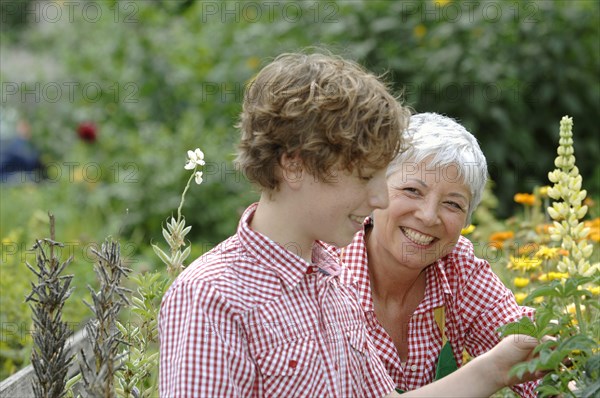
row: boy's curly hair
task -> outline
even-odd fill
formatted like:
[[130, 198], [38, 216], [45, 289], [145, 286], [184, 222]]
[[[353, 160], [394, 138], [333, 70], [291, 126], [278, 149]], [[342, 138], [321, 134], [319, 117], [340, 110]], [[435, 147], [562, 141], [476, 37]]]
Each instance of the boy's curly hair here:
[[299, 155], [310, 174], [327, 182], [335, 165], [352, 172], [356, 168], [359, 174], [366, 168], [379, 169], [385, 168], [401, 148], [402, 134], [406, 127], [410, 113], [389, 92], [383, 82], [354, 62], [333, 55], [289, 53], [281, 55], [260, 71], [246, 89], [240, 120], [236, 127], [241, 129], [241, 137], [236, 162], [249, 180], [268, 190], [277, 190], [279, 186], [276, 170], [282, 155]]

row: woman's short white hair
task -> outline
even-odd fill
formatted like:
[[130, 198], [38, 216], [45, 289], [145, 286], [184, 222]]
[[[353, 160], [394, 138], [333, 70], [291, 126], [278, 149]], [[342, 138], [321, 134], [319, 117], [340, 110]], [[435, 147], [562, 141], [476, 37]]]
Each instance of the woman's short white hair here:
[[457, 181], [464, 183], [470, 188], [471, 198], [467, 214], [467, 226], [470, 222], [472, 214], [481, 201], [487, 178], [487, 164], [486, 159], [475, 137], [452, 118], [434, 113], [421, 113], [410, 116], [408, 128], [405, 132], [405, 147], [388, 166], [387, 173], [387, 178], [399, 171], [405, 162], [419, 163], [426, 159], [430, 161], [429, 166], [433, 168], [456, 165], [462, 178]]

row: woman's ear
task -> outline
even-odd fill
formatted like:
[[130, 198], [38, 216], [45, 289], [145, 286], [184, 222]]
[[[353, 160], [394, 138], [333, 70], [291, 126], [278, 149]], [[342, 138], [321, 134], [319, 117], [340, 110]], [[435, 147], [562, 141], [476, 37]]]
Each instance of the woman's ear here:
[[292, 188], [292, 189], [297, 188], [302, 181], [304, 176], [304, 168], [302, 160], [298, 155], [289, 155], [285, 154], [280, 157], [281, 175], [281, 182], [286, 184]]

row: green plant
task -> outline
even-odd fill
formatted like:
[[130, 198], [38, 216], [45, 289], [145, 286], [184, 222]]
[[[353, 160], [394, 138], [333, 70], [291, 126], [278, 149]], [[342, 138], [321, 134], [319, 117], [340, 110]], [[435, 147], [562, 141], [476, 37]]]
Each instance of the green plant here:
[[60, 398], [64, 396], [68, 368], [73, 360], [73, 356], [66, 351], [66, 341], [72, 333], [67, 323], [63, 320], [62, 313], [64, 304], [73, 291], [70, 287], [73, 275], [61, 275], [64, 270], [72, 261], [72, 257], [61, 263], [60, 258], [56, 255], [55, 248], [65, 246], [55, 240], [55, 222], [53, 214], [49, 214], [50, 222], [50, 239], [37, 240], [33, 248], [38, 252], [35, 265], [25, 264], [37, 277], [36, 283], [32, 283], [32, 290], [25, 300], [33, 303], [31, 307], [33, 314], [34, 329], [33, 333], [34, 347], [32, 351], [31, 359], [36, 377], [32, 385], [34, 394], [38, 398]]
[[110, 398], [115, 396], [115, 376], [121, 365], [122, 355], [119, 355], [119, 349], [122, 339], [121, 333], [117, 326], [117, 318], [122, 307], [130, 302], [127, 295], [130, 291], [121, 285], [121, 281], [132, 271], [123, 265], [120, 255], [120, 245], [116, 242], [107, 239], [100, 250], [94, 252], [98, 259], [95, 268], [100, 284], [100, 289], [96, 292], [89, 286], [92, 298], [92, 303], [88, 304], [94, 315], [94, 319], [86, 325], [87, 335], [93, 350], [94, 358], [87, 358], [82, 350], [80, 363], [81, 377], [84, 389], [89, 396]]
[[150, 272], [130, 277], [131, 281], [135, 284], [136, 290], [131, 298], [132, 305], [126, 323], [117, 322], [117, 327], [120, 331], [125, 345], [122, 355], [123, 361], [120, 368], [116, 373], [117, 386], [116, 391], [118, 397], [131, 397], [148, 398], [156, 396], [157, 384], [157, 368], [159, 355], [158, 350], [158, 312], [160, 305], [160, 301], [165, 292], [168, 285], [167, 280], [162, 272]]
[[537, 351], [539, 356], [529, 363], [517, 365], [512, 371], [517, 374], [536, 371], [547, 371], [538, 388], [541, 397], [555, 396], [582, 397], [596, 396], [600, 391], [600, 380], [597, 365], [600, 360], [598, 349], [600, 327], [596, 321], [600, 312], [600, 305], [597, 299], [600, 276], [600, 267], [598, 263], [590, 264], [589, 259], [593, 253], [593, 245], [587, 240], [591, 230], [580, 220], [586, 215], [587, 206], [582, 204], [587, 192], [581, 189], [582, 179], [575, 164], [572, 133], [572, 120], [565, 116], [560, 122], [560, 138], [557, 157], [555, 161], [556, 169], [549, 173], [549, 180], [555, 184], [546, 193], [555, 201], [547, 210], [554, 223], [549, 229], [550, 240], [559, 243], [560, 247], [552, 248], [545, 247], [537, 251], [538, 259], [521, 259], [522, 269], [537, 268], [543, 262], [553, 261], [559, 273], [546, 269], [545, 282], [535, 288], [524, 298], [524, 304], [538, 304], [534, 323], [528, 317], [501, 328], [503, 334], [525, 333], [540, 339], [547, 334], [556, 338], [541, 343]]

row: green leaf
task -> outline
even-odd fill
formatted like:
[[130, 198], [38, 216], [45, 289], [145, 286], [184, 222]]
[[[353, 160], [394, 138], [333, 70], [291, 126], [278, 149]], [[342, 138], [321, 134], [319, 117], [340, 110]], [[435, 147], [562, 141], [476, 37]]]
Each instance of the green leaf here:
[[502, 326], [498, 328], [499, 333], [504, 337], [511, 335], [518, 334], [522, 334], [534, 337], [537, 337], [537, 327], [530, 318], [524, 317], [517, 322], [509, 323]]
[[182, 263], [187, 259], [191, 252], [191, 246], [188, 246], [183, 252], [181, 255], [181, 261]]
[[156, 254], [166, 265], [170, 265], [171, 263], [170, 257], [161, 249], [156, 245], [154, 244], [152, 244], [153, 249]]
[[[526, 304], [532, 303], [535, 298], [540, 297], [561, 297], [562, 295], [559, 287], [556, 283], [552, 283], [549, 285], [545, 285], [538, 288], [531, 292], [527, 297], [524, 302]], [[557, 281], [552, 281], [555, 282]]]
[[561, 396], [562, 391], [555, 387], [556, 386], [546, 385], [541, 385], [537, 387], [536, 391], [540, 393], [540, 397], [551, 396]]

